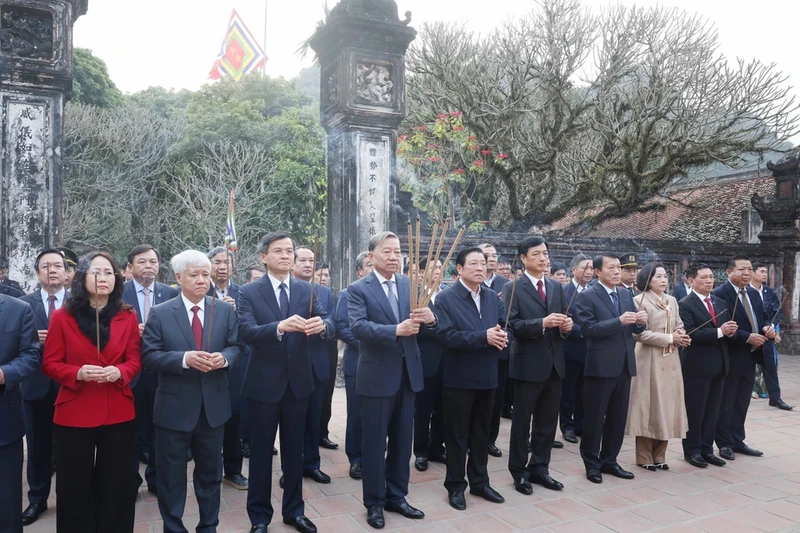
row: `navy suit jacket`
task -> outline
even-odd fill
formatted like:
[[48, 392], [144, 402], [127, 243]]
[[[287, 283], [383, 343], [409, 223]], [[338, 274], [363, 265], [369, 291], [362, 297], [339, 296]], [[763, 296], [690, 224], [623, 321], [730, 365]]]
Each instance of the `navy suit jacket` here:
[[343, 367], [344, 375], [348, 377], [355, 377], [356, 373], [359, 356], [358, 347], [358, 341], [353, 334], [350, 328], [347, 306], [348, 306], [347, 289], [343, 289], [339, 294], [335, 314], [335, 320], [338, 338], [345, 343], [345, 347], [343, 361]]
[[679, 313], [685, 329], [689, 333], [693, 344], [680, 350], [680, 355], [682, 371], [685, 376], [713, 378], [723, 372], [727, 375], [729, 368], [729, 345], [730, 339], [726, 337], [718, 338], [718, 327], [729, 320], [727, 304], [724, 300], [712, 294], [710, 296], [715, 314], [718, 318], [717, 325], [708, 321], [712, 318], [705, 305], [695, 293], [691, 293], [679, 301]]
[[564, 296], [567, 307], [566, 315], [573, 317], [573, 328], [564, 341], [564, 353], [565, 361], [571, 361], [585, 363], [587, 345], [586, 340], [583, 336], [580, 325], [575, 317], [576, 312], [575, 305], [577, 298], [575, 295], [576, 288], [574, 283], [571, 281], [563, 287]]
[[[158, 374], [158, 386], [156, 392], [153, 416], [153, 424], [176, 431], [191, 431], [196, 427], [203, 407], [210, 427], [220, 427], [232, 416], [227, 372], [236, 365], [241, 352], [236, 315], [232, 306], [222, 301], [216, 301], [212, 325], [211, 320], [212, 299], [205, 296], [203, 346], [196, 346], [187, 312], [182, 297], [178, 297], [153, 307], [150, 311], [142, 338], [142, 364]], [[185, 351], [204, 350], [211, 353], [220, 352], [228, 362], [228, 367], [204, 373], [192, 368], [184, 369], [182, 363]], [[208, 327], [213, 328], [208, 342]]]
[[[596, 284], [580, 293], [573, 304], [582, 333], [587, 340], [587, 352], [584, 371], [584, 375], [588, 377], [615, 378], [621, 375], [626, 361], [630, 376], [636, 376], [635, 343], [632, 334], [644, 332], [646, 325], [622, 325], [613, 303], [604, 286], [600, 282]], [[630, 289], [617, 288], [620, 304], [620, 314], [627, 312], [637, 312]]]
[[[41, 368], [42, 354], [44, 346], [38, 342], [38, 335], [37, 337], [37, 367], [34, 373], [27, 378], [21, 385], [22, 396], [24, 400], [29, 401], [38, 400], [44, 398], [48, 393], [53, 382], [42, 372]], [[20, 300], [27, 302], [31, 307], [33, 314], [35, 330], [47, 330], [49, 326], [49, 321], [41, 297], [40, 287], [32, 293], [21, 297]]]
[[[509, 282], [509, 279], [499, 275], [495, 275], [491, 283], [489, 288], [491, 289], [500, 296], [505, 285], [505, 284]], [[508, 360], [510, 356], [511, 343], [509, 342], [508, 346], [500, 352], [500, 360]], [[485, 283], [482, 285], [486, 286]]]
[[[407, 371], [412, 391], [419, 392], [424, 387], [424, 382], [421, 358], [416, 336], [396, 337], [397, 322], [386, 294], [374, 272], [367, 276], [353, 283], [348, 289], [348, 312], [351, 331], [359, 342], [359, 358], [356, 379], [356, 393], [363, 396], [376, 397], [390, 397], [397, 393], [401, 385], [404, 364]], [[401, 321], [410, 316], [410, 282], [408, 277], [397, 274], [395, 278]]]
[[[726, 316], [725, 320], [736, 320], [738, 329], [732, 338], [729, 349], [730, 361], [730, 371], [731, 375], [749, 374], [753, 372], [753, 361], [760, 361], [763, 357], [763, 349], [760, 347], [755, 350], [751, 350], [751, 346], [746, 342], [753, 331], [744, 306], [741, 302], [737, 305], [738, 296], [736, 289], [727, 281], [711, 291], [713, 295], [724, 300], [729, 310], [728, 316], [736, 308], [735, 317]], [[765, 317], [766, 313], [758, 291], [748, 286], [746, 290], [752, 306], [757, 328], [756, 333], [762, 334], [762, 329], [772, 317]]]
[[334, 318], [335, 306], [333, 295], [329, 288], [315, 284], [314, 287], [315, 297], [326, 312], [326, 316], [330, 318], [330, 326], [327, 332], [327, 338], [318, 335], [309, 339], [309, 348], [313, 371], [318, 381], [326, 381], [331, 378], [330, 373], [330, 364], [328, 358], [328, 344], [331, 340], [335, 340], [336, 330], [336, 326]]
[[[249, 347], [242, 343], [242, 352], [236, 365], [228, 371], [228, 376], [229, 388], [232, 411], [233, 414], [241, 414], [244, 406], [243, 398], [241, 393], [246, 369], [249, 362]], [[228, 289], [228, 294], [232, 299], [237, 300], [240, 286], [230, 281]], [[207, 295], [213, 298], [214, 294], [214, 286], [210, 285]]]
[[[137, 297], [135, 286], [132, 280], [125, 282], [122, 296], [123, 302], [131, 306], [136, 312], [138, 320], [140, 324], [144, 322], [142, 315], [142, 311], [139, 307], [138, 296]], [[154, 293], [154, 299], [155, 305], [157, 305], [173, 299], [181, 294], [179, 290], [159, 282], [155, 282], [153, 287]]]
[[[288, 386], [296, 399], [307, 398], [313, 391], [315, 386], [307, 336], [299, 332], [285, 332], [279, 341], [276, 329], [283, 316], [269, 277], [265, 275], [259, 280], [240, 287], [237, 309], [241, 339], [250, 346], [250, 361], [246, 370], [243, 388], [243, 397], [264, 403], [278, 403], [283, 398]], [[311, 300], [311, 284], [289, 277], [289, 316], [297, 315], [309, 319], [309, 304]], [[333, 320], [315, 297], [312, 315], [322, 317], [328, 331], [334, 331]]]
[[[431, 378], [435, 376], [440, 368], [443, 356], [446, 351], [435, 329], [425, 328], [421, 328], [417, 338], [418, 345], [421, 357], [424, 378]], [[430, 302], [429, 307], [432, 311], [437, 312], [434, 304]], [[443, 289], [437, 294], [436, 299], [437, 300], [447, 289]]]
[[504, 308], [496, 292], [481, 284], [480, 295], [480, 313], [469, 291], [461, 282], [456, 282], [452, 287], [437, 296], [435, 305], [438, 322], [437, 334], [445, 349], [442, 372], [444, 386], [453, 388], [481, 390], [497, 388], [498, 382], [498, 362], [501, 350], [487, 344], [486, 331], [498, 325], [504, 326], [505, 318]]
[[9, 296], [0, 295], [0, 368], [4, 376], [4, 382], [0, 387], [0, 446], [5, 446], [21, 439], [25, 432], [20, 384], [41, 367], [41, 354], [38, 347], [38, 337], [31, 308], [28, 303]]
[[673, 290], [672, 296], [676, 298], [676, 299], [680, 304], [680, 301], [688, 295], [685, 284], [682, 281], [676, 285]]

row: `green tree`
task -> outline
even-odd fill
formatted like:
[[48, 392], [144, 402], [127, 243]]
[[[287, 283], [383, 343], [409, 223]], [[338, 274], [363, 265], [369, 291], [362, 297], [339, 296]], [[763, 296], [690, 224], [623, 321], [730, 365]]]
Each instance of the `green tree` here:
[[123, 95], [111, 79], [104, 61], [93, 54], [91, 50], [83, 48], [73, 48], [73, 102], [107, 108], [115, 107], [123, 103]]

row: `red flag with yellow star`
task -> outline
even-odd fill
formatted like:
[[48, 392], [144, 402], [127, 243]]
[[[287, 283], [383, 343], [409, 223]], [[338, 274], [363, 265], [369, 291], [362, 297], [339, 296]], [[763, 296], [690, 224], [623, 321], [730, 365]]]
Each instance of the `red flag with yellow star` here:
[[263, 67], [267, 58], [262, 48], [234, 9], [232, 13], [226, 34], [216, 60], [209, 75], [210, 79], [218, 79], [223, 76], [228, 76], [238, 81], [244, 76]]

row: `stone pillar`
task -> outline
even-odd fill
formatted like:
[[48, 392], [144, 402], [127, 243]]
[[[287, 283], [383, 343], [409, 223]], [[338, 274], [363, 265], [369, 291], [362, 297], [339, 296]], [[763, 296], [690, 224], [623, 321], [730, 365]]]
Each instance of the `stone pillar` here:
[[784, 316], [781, 328], [783, 341], [779, 348], [780, 353], [800, 354], [800, 225], [798, 221], [800, 217], [800, 148], [795, 148], [776, 163], [767, 163], [768, 170], [772, 171], [776, 186], [774, 196], [769, 197], [753, 196], [752, 205], [758, 212], [763, 221], [763, 228], [758, 237], [763, 246], [774, 250], [782, 256], [782, 272], [776, 273], [776, 287], [782, 286], [788, 295], [785, 299], [783, 308]]
[[311, 46], [318, 56], [321, 66], [321, 122], [327, 133], [328, 217], [328, 257], [331, 270], [332, 289], [336, 292], [353, 281], [356, 255], [367, 248], [367, 244], [372, 235], [382, 231], [395, 229], [397, 220], [396, 131], [405, 114], [405, 52], [417, 33], [409, 26], [410, 12], [400, 21], [395, 0], [342, 0], [331, 11], [327, 23], [316, 32], [311, 41]]
[[32, 290], [36, 282], [33, 264], [39, 250], [59, 243], [61, 227], [61, 151], [63, 107], [72, 90], [72, 29], [74, 21], [87, 11], [88, 0], [0, 0], [0, 131], [2, 135], [2, 169], [0, 173], [0, 255], [8, 258], [10, 265], [9, 277], [18, 280], [26, 291]]

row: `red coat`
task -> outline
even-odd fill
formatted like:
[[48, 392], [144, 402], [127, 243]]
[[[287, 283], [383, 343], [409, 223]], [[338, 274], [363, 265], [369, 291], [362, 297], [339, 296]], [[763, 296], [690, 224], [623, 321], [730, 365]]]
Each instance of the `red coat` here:
[[[131, 310], [121, 311], [111, 320], [109, 341], [98, 359], [95, 341], [86, 337], [80, 330], [75, 318], [63, 308], [53, 313], [49, 326], [43, 354], [42, 367], [43, 373], [61, 385], [55, 405], [54, 424], [71, 427], [93, 427], [127, 422], [135, 418], [133, 394], [130, 387], [131, 382], [141, 369], [140, 352], [140, 337], [136, 313]], [[84, 382], [76, 380], [79, 369], [85, 364], [101, 366], [115, 366], [121, 371], [122, 379], [113, 383]]]

